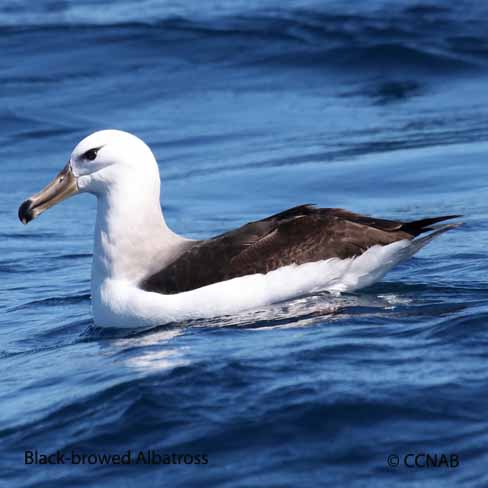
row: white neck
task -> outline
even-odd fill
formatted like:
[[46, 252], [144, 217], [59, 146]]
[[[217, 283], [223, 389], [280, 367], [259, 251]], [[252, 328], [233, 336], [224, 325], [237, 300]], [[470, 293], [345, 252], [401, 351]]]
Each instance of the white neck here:
[[97, 195], [97, 212], [95, 234], [94, 255], [92, 269], [92, 286], [97, 287], [106, 279], [124, 280], [136, 284], [147, 276], [160, 270], [171, 263], [174, 259], [190, 246], [192, 241], [177, 235], [168, 228], [163, 216], [159, 200], [159, 179], [148, 187], [147, 181], [126, 181], [110, 188], [110, 190]]

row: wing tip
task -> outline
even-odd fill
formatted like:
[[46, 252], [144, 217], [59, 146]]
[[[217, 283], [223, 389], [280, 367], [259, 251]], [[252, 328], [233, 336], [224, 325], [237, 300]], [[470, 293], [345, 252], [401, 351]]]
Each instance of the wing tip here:
[[403, 223], [403, 230], [409, 233], [415, 237], [421, 234], [435, 230], [443, 228], [446, 226], [457, 226], [458, 223], [448, 224], [434, 225], [444, 221], [462, 217], [464, 215], [458, 214], [453, 214], [451, 215], [446, 215], [437, 217], [433, 217], [416, 220]]

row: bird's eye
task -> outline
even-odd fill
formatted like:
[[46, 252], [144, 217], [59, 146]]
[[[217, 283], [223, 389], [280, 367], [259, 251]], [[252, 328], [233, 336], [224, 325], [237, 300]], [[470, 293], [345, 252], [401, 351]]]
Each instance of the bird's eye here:
[[92, 161], [96, 159], [97, 155], [98, 152], [100, 148], [94, 148], [85, 152], [82, 157], [87, 160]]

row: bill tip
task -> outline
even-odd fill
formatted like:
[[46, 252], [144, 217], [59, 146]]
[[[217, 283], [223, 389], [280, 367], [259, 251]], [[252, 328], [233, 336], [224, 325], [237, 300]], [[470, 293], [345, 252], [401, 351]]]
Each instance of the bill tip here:
[[30, 222], [33, 218], [31, 207], [32, 202], [29, 198], [21, 204], [18, 211], [19, 220], [24, 224], [26, 224]]

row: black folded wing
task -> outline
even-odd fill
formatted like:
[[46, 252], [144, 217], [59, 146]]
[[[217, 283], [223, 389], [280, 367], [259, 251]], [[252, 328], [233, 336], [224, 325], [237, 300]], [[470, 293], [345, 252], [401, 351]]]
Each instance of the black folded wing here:
[[144, 290], [167, 294], [173, 294], [198, 288], [214, 283], [256, 273], [265, 273], [290, 264], [300, 264], [334, 258], [344, 259], [360, 255], [369, 248], [375, 245], [386, 245], [399, 240], [411, 239], [422, 233], [433, 229], [431, 225], [456, 216], [445, 216], [409, 222], [393, 221], [368, 217], [341, 209], [317, 208], [311, 205], [301, 205], [258, 221], [249, 223], [239, 228], [205, 241], [198, 241], [175, 261], [164, 269], [146, 278], [139, 286]]

